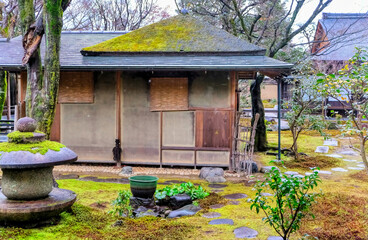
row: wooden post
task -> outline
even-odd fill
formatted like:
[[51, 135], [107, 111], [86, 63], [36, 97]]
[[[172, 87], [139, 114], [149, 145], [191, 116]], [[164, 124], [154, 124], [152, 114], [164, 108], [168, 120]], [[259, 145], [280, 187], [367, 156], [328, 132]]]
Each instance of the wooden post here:
[[162, 147], [163, 143], [162, 145], [163, 139], [163, 113], [164, 112], [160, 111], [160, 130], [159, 128], [160, 134], [160, 149], [159, 153], [160, 163], [160, 168], [162, 168]]
[[10, 78], [10, 72], [8, 72], [7, 77], [7, 97], [6, 95], [7, 103], [7, 120], [10, 120], [11, 118], [11, 106], [10, 91], [10, 83], [11, 85]]
[[[117, 138], [120, 142], [121, 144], [121, 71], [117, 71], [116, 74], [116, 115], [116, 140]], [[117, 167], [121, 168], [122, 164], [121, 163], [121, 156], [120, 159], [117, 159]]]
[[233, 71], [231, 72], [230, 73], [230, 84], [231, 88], [230, 97], [230, 105], [231, 109], [230, 118], [231, 118], [230, 123], [230, 145], [229, 164], [229, 170], [232, 171], [234, 170], [233, 165], [232, 156], [234, 149], [234, 144], [233, 140], [235, 136], [234, 135], [235, 126], [236, 122], [237, 110], [237, 72]]

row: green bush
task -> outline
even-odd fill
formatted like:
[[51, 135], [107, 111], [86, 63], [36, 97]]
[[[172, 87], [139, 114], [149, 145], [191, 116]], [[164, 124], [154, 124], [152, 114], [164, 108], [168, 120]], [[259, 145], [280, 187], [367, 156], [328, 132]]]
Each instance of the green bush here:
[[189, 182], [187, 183], [183, 183], [180, 185], [167, 186], [162, 189], [156, 190], [155, 195], [155, 199], [160, 200], [164, 199], [167, 197], [171, 197], [176, 195], [185, 193], [189, 195], [192, 199], [192, 200], [201, 199], [202, 199], [208, 196], [210, 194], [201, 186], [196, 187], [193, 183]]
[[[315, 193], [310, 193], [309, 191], [316, 187], [321, 180], [320, 179], [316, 170], [310, 176], [306, 176], [302, 178], [297, 176], [290, 176], [283, 174], [276, 168], [272, 168], [263, 182], [259, 182], [255, 185], [256, 193], [255, 199], [251, 200], [251, 210], [254, 208], [258, 214], [261, 208], [267, 217], [262, 218], [266, 222], [285, 240], [289, 238], [290, 234], [300, 229], [301, 221], [305, 216], [309, 214], [314, 217], [310, 210], [311, 205], [315, 202], [315, 198], [321, 194]], [[267, 191], [270, 191], [274, 194], [270, 197], [261, 194]]]
[[120, 217], [128, 217], [132, 215], [132, 208], [130, 205], [130, 197], [132, 196], [131, 192], [127, 190], [123, 190], [118, 192], [118, 196], [112, 203], [112, 204], [114, 207], [114, 209], [108, 212], [111, 214], [116, 215], [117, 215]]

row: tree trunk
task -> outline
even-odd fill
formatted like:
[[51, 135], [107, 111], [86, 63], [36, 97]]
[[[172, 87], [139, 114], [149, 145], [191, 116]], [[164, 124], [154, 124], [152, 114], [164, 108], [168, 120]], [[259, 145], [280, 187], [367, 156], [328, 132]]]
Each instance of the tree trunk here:
[[7, 93], [7, 72], [3, 71], [0, 71], [0, 120], [2, 115], [4, 106]]
[[254, 150], [257, 151], [266, 151], [267, 149], [267, 137], [265, 121], [265, 116], [264, 107], [261, 98], [261, 83], [263, 82], [264, 76], [265, 75], [258, 74], [258, 75], [255, 80], [251, 85], [251, 89], [250, 87], [251, 92], [252, 110], [252, 124], [253, 124], [256, 113], [259, 113], [260, 116], [259, 119], [256, 132]]
[[294, 127], [290, 128], [292, 129], [293, 143], [292, 148], [291, 146], [291, 151], [292, 151], [294, 155], [294, 159], [297, 160], [298, 160], [299, 156], [298, 152], [297, 139], [297, 129]]
[[365, 150], [365, 141], [364, 136], [360, 136], [360, 151], [361, 157], [365, 167], [365, 169], [368, 175], [368, 163]]

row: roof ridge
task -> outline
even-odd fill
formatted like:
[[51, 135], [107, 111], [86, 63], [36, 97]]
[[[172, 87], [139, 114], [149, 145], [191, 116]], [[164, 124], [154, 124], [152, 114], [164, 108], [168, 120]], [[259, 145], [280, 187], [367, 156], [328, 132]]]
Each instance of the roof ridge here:
[[131, 32], [129, 31], [99, 31], [83, 30], [66, 30], [61, 32], [63, 33], [61, 34], [125, 34]]
[[326, 12], [322, 13], [322, 19], [344, 19], [361, 18], [368, 18], [368, 12], [366, 13], [324, 13]]

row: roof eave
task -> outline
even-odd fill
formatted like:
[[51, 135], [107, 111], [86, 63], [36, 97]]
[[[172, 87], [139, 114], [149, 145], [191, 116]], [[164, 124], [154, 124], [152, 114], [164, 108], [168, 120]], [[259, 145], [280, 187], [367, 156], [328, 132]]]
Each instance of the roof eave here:
[[161, 56], [202, 56], [206, 55], [215, 56], [242, 56], [240, 55], [247, 56], [264, 56], [267, 50], [263, 49], [259, 49], [261, 50], [246, 51], [240, 52], [242, 51], [235, 52], [237, 51], [232, 51], [224, 52], [226, 51], [212, 52], [191, 52], [187, 51], [179, 52], [159, 51], [149, 52], [109, 52], [103, 51], [99, 52], [89, 51], [82, 50], [80, 51], [83, 56], [127, 56], [140, 55], [156, 56], [154, 55]]

